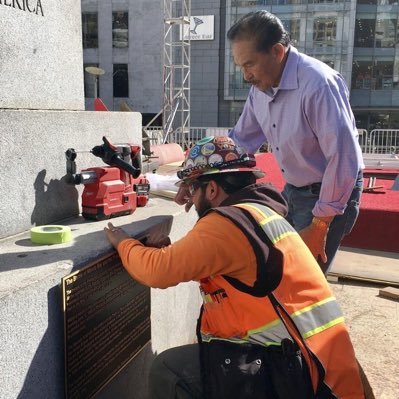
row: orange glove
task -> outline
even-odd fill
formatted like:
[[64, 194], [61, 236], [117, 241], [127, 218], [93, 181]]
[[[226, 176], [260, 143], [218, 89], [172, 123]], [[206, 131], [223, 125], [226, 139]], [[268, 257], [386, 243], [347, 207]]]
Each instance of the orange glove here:
[[321, 218], [317, 217], [314, 217], [311, 224], [298, 232], [301, 237], [317, 261], [320, 259], [323, 263], [327, 263], [327, 257], [325, 252], [325, 248], [327, 236], [329, 229], [329, 225], [333, 218], [334, 217], [325, 217]]

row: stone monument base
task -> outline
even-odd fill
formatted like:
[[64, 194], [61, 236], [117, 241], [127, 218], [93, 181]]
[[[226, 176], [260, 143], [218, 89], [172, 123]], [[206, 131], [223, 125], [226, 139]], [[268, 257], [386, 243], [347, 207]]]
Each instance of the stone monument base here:
[[[64, 399], [64, 346], [63, 313], [60, 283], [62, 278], [113, 251], [102, 230], [107, 222], [89, 222], [78, 216], [62, 223], [70, 226], [73, 234], [73, 241], [65, 244], [49, 245], [32, 245], [27, 232], [0, 240], [0, 321], [0, 373], [1, 399], [15, 398], [24, 399]], [[96, 397], [103, 399], [147, 398], [147, 377], [151, 361], [157, 353], [171, 347], [196, 342], [195, 327], [201, 302], [196, 283], [185, 283], [167, 290], [151, 289], [151, 341]], [[173, 222], [170, 236], [173, 242], [186, 233], [197, 219], [193, 210], [188, 214], [173, 201], [153, 196], [146, 207], [137, 209], [133, 215], [112, 219], [114, 225], [123, 227], [131, 236], [139, 236], [148, 232], [161, 229]]]

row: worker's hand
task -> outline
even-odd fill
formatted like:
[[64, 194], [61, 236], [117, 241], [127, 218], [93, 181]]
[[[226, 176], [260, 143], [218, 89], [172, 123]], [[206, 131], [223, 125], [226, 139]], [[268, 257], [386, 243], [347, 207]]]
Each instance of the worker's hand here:
[[104, 227], [104, 230], [106, 235], [108, 239], [116, 250], [120, 242], [127, 238], [131, 238], [122, 228], [116, 227], [110, 222], [109, 224], [108, 222], [108, 227]]
[[330, 220], [326, 220], [327, 224], [323, 223], [318, 223], [317, 218], [314, 218], [311, 224], [298, 232], [301, 237], [317, 261], [320, 260], [324, 263], [328, 262], [327, 261], [327, 257], [325, 251], [326, 242], [327, 238], [327, 234], [329, 230], [329, 226]]
[[185, 211], [188, 212], [192, 206], [193, 204], [191, 200], [191, 197], [188, 190], [188, 186], [184, 184], [181, 184], [177, 193], [174, 199], [175, 202], [180, 205], [185, 205]]

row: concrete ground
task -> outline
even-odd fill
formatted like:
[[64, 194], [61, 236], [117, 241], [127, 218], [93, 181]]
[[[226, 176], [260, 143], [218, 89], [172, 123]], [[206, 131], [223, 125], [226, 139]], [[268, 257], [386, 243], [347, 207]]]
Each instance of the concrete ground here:
[[[379, 291], [390, 284], [377, 284], [364, 281], [358, 281], [346, 279], [340, 279], [336, 282], [330, 282], [332, 288], [345, 316], [357, 357], [367, 376], [377, 399], [399, 399], [399, 301], [379, 296]], [[341, 250], [338, 255], [336, 269], [346, 263], [349, 269], [352, 259], [352, 255]], [[363, 265], [374, 265], [377, 255], [363, 255]], [[399, 258], [387, 258], [386, 263], [393, 267], [397, 266], [399, 272]]]

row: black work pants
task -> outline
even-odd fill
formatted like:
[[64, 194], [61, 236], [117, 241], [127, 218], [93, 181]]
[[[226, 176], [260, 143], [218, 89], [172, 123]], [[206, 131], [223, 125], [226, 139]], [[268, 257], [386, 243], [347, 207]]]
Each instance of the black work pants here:
[[[296, 345], [289, 340], [283, 340], [281, 347], [275, 347], [266, 348], [261, 346], [248, 344], [236, 344], [220, 341], [203, 344], [203, 360], [205, 364], [205, 373], [206, 387], [202, 385], [200, 362], [200, 346], [195, 344], [174, 348], [161, 353], [154, 361], [150, 373], [150, 399], [202, 399], [206, 398], [219, 399], [265, 399], [310, 399], [314, 397], [308, 372]], [[331, 396], [320, 396], [326, 398]]]
[[199, 344], [193, 344], [174, 348], [165, 351], [156, 357], [151, 367], [149, 381], [150, 399], [203, 399], [200, 366]]

